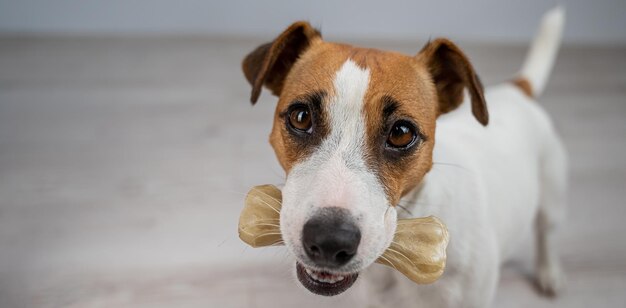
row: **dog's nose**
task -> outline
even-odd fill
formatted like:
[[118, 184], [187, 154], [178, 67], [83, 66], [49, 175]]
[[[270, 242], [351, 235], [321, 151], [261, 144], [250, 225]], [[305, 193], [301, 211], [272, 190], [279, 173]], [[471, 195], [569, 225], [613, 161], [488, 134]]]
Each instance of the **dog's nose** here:
[[333, 268], [346, 264], [356, 253], [360, 242], [361, 236], [360, 230], [353, 221], [348, 211], [344, 209], [335, 207], [322, 208], [323, 209], [312, 218], [307, 221], [303, 227], [302, 242], [307, 256], [318, 265]]

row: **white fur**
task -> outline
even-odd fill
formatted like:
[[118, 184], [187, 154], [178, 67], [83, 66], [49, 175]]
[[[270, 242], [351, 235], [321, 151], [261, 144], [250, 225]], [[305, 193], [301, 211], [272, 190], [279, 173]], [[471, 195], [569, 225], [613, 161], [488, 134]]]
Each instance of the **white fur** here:
[[[555, 293], [562, 285], [562, 272], [553, 242], [554, 228], [564, 214], [567, 156], [547, 114], [538, 103], [524, 95], [518, 88], [509, 83], [486, 89], [485, 95], [491, 120], [486, 128], [482, 126], [472, 117], [469, 102], [465, 101], [459, 109], [438, 118], [433, 159], [434, 165], [419, 187], [405, 197], [402, 201], [416, 217], [435, 215], [448, 225], [450, 237], [447, 266], [442, 279], [430, 285], [418, 286], [396, 272], [381, 266], [372, 266], [363, 277], [368, 307], [488, 307], [495, 294], [500, 267], [524, 236], [535, 226], [537, 241], [536, 277], [540, 288], [546, 292]], [[541, 93], [554, 59], [563, 19], [561, 8], [548, 13], [537, 39], [533, 45], [523, 72]]]
[[354, 272], [359, 271], [373, 263], [389, 245], [395, 231], [397, 213], [387, 199], [382, 185], [375, 174], [367, 168], [364, 160], [365, 146], [365, 124], [363, 114], [364, 97], [369, 85], [369, 70], [361, 68], [349, 59], [337, 72], [334, 81], [334, 94], [325, 105], [330, 119], [330, 132], [320, 146], [310, 157], [294, 166], [288, 176], [283, 192], [283, 205], [281, 211], [281, 231], [284, 241], [300, 262], [311, 267], [316, 268], [307, 258], [300, 242], [303, 225], [319, 209], [325, 207], [342, 207], [348, 210], [356, 220], [361, 232], [361, 241], [355, 257], [340, 270], [344, 272]]

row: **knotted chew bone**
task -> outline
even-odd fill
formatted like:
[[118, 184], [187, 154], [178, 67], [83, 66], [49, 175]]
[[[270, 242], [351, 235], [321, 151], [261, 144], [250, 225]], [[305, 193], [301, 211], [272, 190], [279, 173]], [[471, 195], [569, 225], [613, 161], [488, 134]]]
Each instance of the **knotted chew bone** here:
[[[435, 216], [421, 218], [403, 219], [398, 220], [396, 232], [390, 246], [375, 262], [394, 268], [416, 283], [421, 284], [427, 284], [436, 281], [444, 271], [446, 259], [446, 248], [449, 240], [447, 229], [443, 223]], [[246, 198], [244, 208], [240, 216], [238, 230], [239, 236], [244, 242], [253, 247], [260, 247], [284, 244], [281, 237], [279, 220], [282, 197], [281, 191], [273, 185], [260, 185], [252, 188]]]

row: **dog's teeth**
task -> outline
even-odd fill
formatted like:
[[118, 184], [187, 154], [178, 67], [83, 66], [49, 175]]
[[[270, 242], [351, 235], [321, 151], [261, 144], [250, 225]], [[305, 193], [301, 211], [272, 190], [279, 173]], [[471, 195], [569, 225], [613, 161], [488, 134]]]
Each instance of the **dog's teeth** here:
[[312, 269], [305, 268], [306, 273], [312, 278], [317, 281], [324, 283], [333, 284], [343, 280], [347, 277], [346, 276], [330, 274], [328, 273], [324, 273], [311, 270]]

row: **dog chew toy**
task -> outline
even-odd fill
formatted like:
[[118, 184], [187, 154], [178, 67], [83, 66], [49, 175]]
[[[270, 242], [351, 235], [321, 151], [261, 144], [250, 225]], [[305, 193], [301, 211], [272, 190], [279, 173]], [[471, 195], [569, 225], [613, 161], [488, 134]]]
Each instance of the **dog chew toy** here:
[[[449, 239], [447, 229], [439, 219], [433, 216], [408, 219], [399, 219], [394, 237], [391, 244], [376, 262], [390, 267], [400, 272], [415, 283], [426, 284], [435, 282], [443, 273], [446, 261], [446, 249]], [[260, 185], [252, 188], [245, 199], [245, 206], [240, 216], [238, 229], [239, 237], [246, 243], [254, 248], [284, 244], [281, 236], [279, 219], [282, 200], [281, 190], [272, 185]]]

